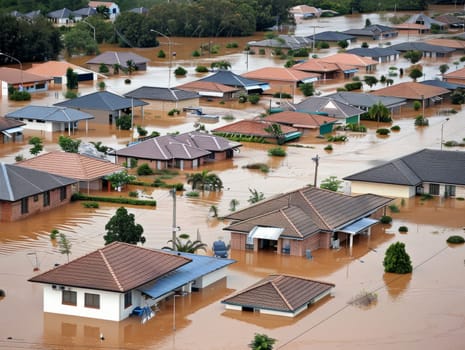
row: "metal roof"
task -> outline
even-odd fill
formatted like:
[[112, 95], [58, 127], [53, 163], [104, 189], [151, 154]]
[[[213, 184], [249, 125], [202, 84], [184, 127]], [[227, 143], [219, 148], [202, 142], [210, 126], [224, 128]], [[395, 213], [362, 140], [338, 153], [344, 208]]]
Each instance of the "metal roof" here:
[[316, 41], [334, 41], [349, 40], [353, 40], [356, 38], [352, 35], [349, 35], [341, 32], [333, 31], [326, 31], [324, 32], [318, 33], [314, 35], [307, 36], [307, 38], [312, 39]]
[[388, 108], [392, 108], [406, 104], [406, 99], [404, 98], [384, 96], [378, 96], [370, 94], [364, 93], [360, 93], [341, 91], [325, 96], [326, 97], [331, 98], [340, 102], [356, 107], [360, 108], [367, 109], [376, 104], [380, 102], [381, 103]]
[[76, 122], [76, 121], [93, 119], [96, 118], [92, 115], [72, 108], [61, 107], [57, 107], [37, 106], [30, 105], [9, 113], [5, 115], [8, 118], [20, 119], [35, 120], [39, 120], [47, 122]]
[[214, 74], [199, 80], [200, 81], [204, 81], [218, 83], [229, 86], [241, 87], [250, 90], [251, 88], [258, 89], [266, 90], [270, 88], [268, 83], [264, 83], [260, 81], [251, 79], [245, 78], [232, 72], [228, 70], [219, 70]]
[[356, 221], [339, 229], [338, 231], [354, 235], [372, 226], [378, 222], [379, 220], [374, 219], [370, 218], [363, 218], [361, 219]]
[[365, 112], [358, 108], [356, 108], [350, 105], [328, 97], [319, 97], [311, 96], [299, 103], [294, 106], [296, 111], [300, 112], [315, 113], [319, 113], [323, 112], [332, 117], [339, 118], [346, 118], [362, 114]]
[[148, 284], [137, 289], [153, 298], [160, 297], [180, 287], [201, 277], [223, 268], [236, 262], [235, 260], [207, 256], [181, 252], [173, 252], [165, 251], [174, 255], [181, 256], [192, 260], [190, 263], [185, 265], [170, 273], [165, 275], [153, 283]]
[[110, 111], [115, 111], [134, 107], [138, 107], [149, 104], [148, 103], [132, 98], [128, 98], [106, 91], [99, 91], [101, 92], [96, 92], [65, 101], [54, 104], [54, 106], [78, 108], [79, 109], [99, 110]]
[[434, 52], [443, 53], [445, 54], [450, 53], [456, 51], [456, 49], [452, 48], [445, 47], [443, 46], [433, 45], [423, 42], [404, 42], [402, 43], [396, 44], [389, 47], [390, 48], [401, 52], [410, 51]]

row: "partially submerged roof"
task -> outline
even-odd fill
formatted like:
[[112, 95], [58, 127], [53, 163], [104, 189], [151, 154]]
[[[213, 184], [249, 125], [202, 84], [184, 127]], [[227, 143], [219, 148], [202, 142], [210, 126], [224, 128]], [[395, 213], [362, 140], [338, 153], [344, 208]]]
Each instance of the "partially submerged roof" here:
[[434, 24], [439, 26], [442, 27], [446, 25], [446, 23], [436, 20], [428, 16], [427, 16], [423, 13], [417, 13], [419, 14], [414, 14], [408, 18], [405, 22], [405, 23], [410, 24], [422, 24], [429, 28]]
[[30, 105], [6, 114], [6, 118], [11, 118], [33, 120], [39, 120], [47, 122], [62, 122], [69, 123], [78, 121], [83, 120], [88, 120], [96, 118], [92, 115], [72, 108], [61, 107], [57, 107], [37, 106]]
[[343, 41], [349, 40], [350, 41], [355, 39], [355, 36], [346, 34], [341, 32], [333, 31], [324, 31], [326, 32], [317, 33], [314, 35], [307, 36], [307, 38], [317, 41], [330, 41], [334, 42]]
[[15, 165], [0, 163], [0, 200], [13, 202], [21, 199], [75, 183], [76, 183], [76, 180], [69, 178], [51, 174], [47, 172], [30, 169]]
[[345, 177], [344, 180], [380, 183], [415, 186], [423, 182], [441, 183], [459, 185], [465, 185], [465, 174], [464, 170], [465, 158], [465, 152], [424, 149], [419, 151], [364, 171]]
[[371, 58], [359, 56], [355, 54], [345, 53], [337, 53], [320, 59], [324, 61], [331, 63], [339, 63], [357, 67], [364, 67], [376, 65], [379, 63]]
[[331, 117], [340, 118], [347, 118], [363, 114], [364, 112], [363, 110], [329, 97], [323, 97], [311, 96], [299, 103], [294, 105], [296, 111], [309, 113], [316, 114], [323, 114]]
[[0, 67], [0, 80], [9, 83], [7, 84], [12, 84], [31, 83], [49, 81], [53, 80], [53, 78], [49, 76], [38, 75], [36, 74], [30, 73], [26, 71], [22, 71], [19, 69], [4, 67]]
[[413, 99], [420, 100], [448, 94], [449, 90], [445, 89], [445, 88], [427, 85], [415, 82], [403, 82], [373, 91], [371, 94], [379, 96], [389, 96], [408, 99]]
[[402, 43], [396, 44], [389, 47], [390, 48], [399, 51], [403, 52], [410, 51], [433, 52], [444, 54], [448, 54], [453, 52], [457, 49], [438, 45], [432, 45], [425, 42], [404, 42]]
[[451, 83], [444, 80], [432, 79], [430, 80], [426, 80], [419, 82], [422, 84], [439, 87], [444, 88], [450, 90], [454, 90], [458, 88], [465, 89], [465, 84], [461, 84]]
[[378, 103], [382, 103], [386, 108], [392, 108], [400, 106], [406, 104], [406, 98], [383, 96], [379, 96], [366, 93], [360, 93], [344, 91], [340, 91], [326, 96], [327, 97], [352, 106], [359, 108], [367, 109], [374, 105]]
[[149, 59], [136, 54], [131, 52], [107, 51], [99, 55], [86, 62], [86, 64], [100, 64], [113, 65], [117, 64], [124, 68], [127, 68], [127, 61], [132, 60], [136, 65], [139, 64], [146, 63], [150, 61]]
[[47, 171], [52, 174], [59, 175], [75, 179], [81, 181], [91, 181], [124, 170], [124, 168], [120, 166], [107, 161], [75, 153], [56, 151], [53, 152], [45, 153], [35, 157], [17, 163], [17, 165], [37, 170]]
[[176, 252], [166, 251], [167, 253], [191, 259], [191, 263], [183, 266], [173, 272], [162, 277], [154, 283], [142, 286], [139, 290], [153, 298], [158, 298], [185, 285], [211, 273], [224, 268], [236, 262], [235, 260], [230, 259], [218, 258], [209, 256], [180, 252]]
[[462, 40], [447, 39], [439, 38], [433, 38], [425, 41], [425, 43], [432, 45], [438, 46], [442, 46], [455, 49], [459, 49], [461, 50], [465, 49], [465, 42]]
[[316, 128], [324, 124], [329, 124], [337, 122], [338, 120], [337, 118], [300, 112], [288, 111], [282, 111], [284, 112], [274, 113], [266, 116], [263, 120], [270, 122], [274, 122], [291, 125], [296, 128]]
[[220, 83], [205, 81], [197, 81], [199, 80], [182, 84], [177, 86], [177, 88], [191, 91], [195, 91], [201, 96], [215, 96], [222, 97], [224, 93], [230, 93], [235, 92], [240, 90], [240, 88], [225, 85]]
[[366, 194], [358, 196], [350, 196], [337, 192], [311, 187], [306, 187], [283, 194], [261, 201], [254, 205], [244, 209], [228, 214], [225, 218], [235, 221], [224, 229], [230, 231], [249, 233], [255, 226], [278, 227], [285, 229], [280, 236], [297, 239], [301, 239], [323, 230], [335, 230], [355, 221], [368, 216], [379, 209], [387, 205], [392, 199], [372, 194]]
[[268, 90], [269, 88], [268, 84], [257, 80], [248, 79], [234, 73], [228, 70], [220, 70], [211, 75], [199, 80], [202, 81], [218, 83], [229, 86], [239, 87], [243, 88], [247, 90]]
[[25, 125], [26, 124], [22, 122], [14, 119], [2, 117], [0, 117], [0, 132], [4, 131], [8, 132], [8, 130], [13, 129], [17, 129], [15, 128], [21, 127]]
[[286, 35], [282, 34], [275, 38], [266, 39], [258, 41], [252, 41], [248, 42], [248, 46], [264, 47], [275, 48], [283, 48], [290, 49], [294, 50], [302, 48], [308, 48], [312, 46], [312, 40], [302, 36]]
[[396, 50], [389, 47], [385, 48], [377, 47], [373, 47], [375, 48], [357, 48], [351, 49], [346, 51], [346, 53], [364, 57], [378, 58], [380, 57], [395, 56], [400, 54], [400, 52]]
[[372, 36], [374, 37], [379, 36], [383, 33], [387, 33], [396, 32], [394, 28], [382, 25], [376, 24], [372, 24], [374, 25], [370, 25], [363, 28], [355, 29], [355, 28], [344, 31], [343, 33], [350, 35], [359, 36]]
[[324, 74], [325, 73], [341, 71], [344, 72], [357, 72], [358, 68], [352, 65], [347, 64], [339, 62], [328, 62], [321, 58], [311, 58], [304, 62], [296, 64], [291, 68], [299, 70], [310, 72], [315, 72]]
[[451, 72], [444, 74], [444, 79], [465, 79], [465, 68], [461, 68]]
[[52, 60], [47, 62], [39, 63], [33, 63], [31, 68], [25, 71], [27, 72], [39, 75], [45, 75], [49, 76], [58, 77], [65, 76], [69, 67], [75, 72], [79, 74], [96, 73], [90, 70], [76, 65], [65, 61], [56, 61]]
[[307, 83], [316, 81], [321, 75], [317, 73], [307, 72], [300, 70], [290, 68], [278, 67], [267, 67], [258, 69], [242, 74], [243, 77], [264, 81], [283, 81], [295, 83], [301, 82], [303, 83]]
[[111, 111], [115, 111], [134, 107], [138, 107], [149, 104], [148, 103], [134, 98], [128, 98], [106, 91], [99, 91], [72, 99], [61, 102], [54, 104], [56, 106], [71, 107], [81, 109], [98, 110]]
[[[264, 120], [240, 120], [212, 130], [212, 132], [217, 133], [228, 133], [240, 135], [245, 135], [262, 137], [267, 138], [277, 138], [274, 134], [265, 130], [275, 123]], [[297, 130], [296, 128], [284, 125], [280, 126], [284, 137], [287, 141], [296, 138], [300, 137], [302, 133]]]
[[153, 250], [130, 244], [119, 242], [115, 242], [63, 265], [61, 265], [28, 280], [34, 282], [100, 290], [124, 293], [156, 280], [186, 264], [191, 263], [191, 259], [183, 256], [171, 254], [160, 250]]
[[222, 303], [227, 304], [256, 309], [261, 309], [289, 313], [293, 313], [299, 309], [324, 295], [329, 293], [335, 286], [333, 283], [320, 282], [301, 277], [286, 275], [270, 275], [251, 286], [223, 300]]
[[149, 100], [172, 101], [174, 102], [199, 98], [199, 94], [191, 91], [184, 90], [177, 88], [151, 87], [147, 86], [143, 86], [127, 93], [123, 96], [130, 98], [144, 99]]

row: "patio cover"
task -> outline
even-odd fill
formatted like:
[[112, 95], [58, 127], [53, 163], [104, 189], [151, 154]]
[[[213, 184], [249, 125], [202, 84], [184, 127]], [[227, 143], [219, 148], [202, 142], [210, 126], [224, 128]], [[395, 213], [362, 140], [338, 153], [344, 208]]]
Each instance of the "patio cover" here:
[[351, 235], [355, 235], [361, 231], [362, 231], [370, 227], [379, 222], [380, 221], [375, 219], [369, 218], [363, 218], [350, 224], [338, 230], [340, 232], [342, 232], [347, 233]]
[[280, 237], [281, 233], [284, 231], [284, 228], [272, 227], [255, 226], [249, 233], [247, 237], [247, 244], [253, 244], [253, 240], [254, 238], [261, 239], [272, 240], [276, 240]]

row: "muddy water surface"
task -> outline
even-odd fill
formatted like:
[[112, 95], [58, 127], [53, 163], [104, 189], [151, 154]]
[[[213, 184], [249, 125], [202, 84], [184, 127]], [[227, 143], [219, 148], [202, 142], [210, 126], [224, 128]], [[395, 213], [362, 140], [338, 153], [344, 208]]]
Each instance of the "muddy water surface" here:
[[[228, 277], [202, 292], [167, 300], [159, 305], [156, 317], [143, 324], [135, 316], [119, 323], [42, 313], [42, 286], [26, 282], [29, 277], [68, 260], [49, 239], [49, 233], [54, 227], [66, 234], [72, 244], [71, 260], [102, 246], [106, 224], [118, 206], [103, 203], [99, 209], [86, 209], [78, 202], [16, 223], [0, 223], [0, 287], [7, 295], [0, 302], [0, 348], [73, 349], [245, 349], [255, 333], [265, 333], [278, 340], [276, 348], [291, 349], [438, 349], [462, 349], [465, 338], [464, 275], [465, 246], [448, 246], [445, 239], [452, 234], [463, 234], [465, 203], [456, 199], [422, 201], [417, 200], [397, 201], [401, 213], [395, 213], [392, 225], [375, 227], [370, 237], [355, 237], [353, 250], [345, 246], [338, 250], [320, 250], [313, 253], [313, 260], [278, 255], [274, 253], [232, 252], [231, 257], [238, 261], [228, 269]], [[444, 105], [426, 110], [431, 125], [426, 128], [415, 128], [413, 122], [414, 112], [406, 110], [394, 118], [401, 131], [384, 138], [376, 136], [377, 123], [366, 123], [369, 129], [366, 134], [348, 133], [349, 142], [334, 145], [331, 153], [323, 150], [327, 143], [310, 134], [300, 139], [297, 146], [285, 146], [288, 155], [283, 158], [268, 157], [267, 150], [273, 146], [245, 143], [233, 160], [209, 164], [205, 168], [218, 174], [226, 187], [219, 193], [204, 192], [199, 198], [189, 198], [180, 192], [176, 198], [177, 223], [183, 232], [199, 237], [210, 246], [219, 237], [229, 242], [229, 234], [222, 230], [229, 222], [210, 217], [209, 210], [212, 205], [218, 206], [220, 216], [227, 215], [231, 199], [239, 200], [239, 209], [248, 205], [249, 188], [256, 189], [268, 197], [313, 183], [316, 168], [311, 158], [318, 154], [321, 158], [317, 176], [318, 182], [332, 175], [342, 177], [425, 147], [439, 149], [442, 131], [445, 140], [463, 140], [465, 112], [459, 111], [445, 124]], [[335, 283], [334, 293], [294, 319], [225, 310], [220, 301], [233, 292], [244, 288], [271, 273], [287, 273]], [[171, 237], [173, 201], [166, 190], [130, 186], [126, 191], [138, 189], [157, 200], [157, 208], [128, 207], [144, 229], [148, 248], [162, 248]], [[122, 76], [109, 79], [107, 85], [111, 91], [125, 92], [143, 85], [167, 84], [167, 63], [155, 58], [157, 51], [145, 50], [153, 61], [147, 73], [135, 72], [130, 86], [124, 85]], [[121, 148], [136, 136], [103, 123], [92, 122], [87, 133], [82, 127], [73, 135], [85, 141], [98, 141], [115, 148]], [[404, 241], [415, 268], [412, 275], [399, 276], [383, 273], [382, 261], [387, 247], [395, 241]], [[135, 116], [135, 123], [160, 132], [190, 131], [196, 119], [185, 116], [170, 118], [155, 111]], [[27, 137], [39, 135], [45, 139], [45, 151], [57, 150], [57, 135], [27, 132], [25, 141], [0, 146], [0, 160], [11, 164], [18, 153], [29, 157]], [[214, 103], [205, 105], [207, 110], [233, 115], [238, 119], [252, 118], [269, 106], [269, 101], [262, 101], [261, 105], [234, 110]], [[191, 41], [193, 46], [176, 45], [183, 39], [175, 37], [177, 64], [189, 65], [190, 72], [186, 80], [194, 78], [193, 68], [199, 63], [190, 63], [190, 54], [200, 43]], [[362, 27], [366, 15], [331, 20], [332, 29], [345, 30], [349, 26]], [[378, 301], [366, 307], [351, 306], [348, 302], [364, 291], [376, 293]], [[249, 69], [283, 62], [255, 55], [248, 58]], [[247, 70], [246, 56], [240, 51], [227, 56], [239, 72]], [[245, 164], [264, 162], [271, 168], [269, 173], [244, 169]], [[38, 97], [39, 103], [50, 104], [63, 97], [53, 92]], [[439, 61], [425, 60], [427, 74], [437, 74]], [[335, 91], [338, 82], [327, 82], [317, 89], [327, 92]], [[310, 35], [313, 31], [310, 22], [295, 30]], [[2, 112], [19, 106], [1, 99]], [[206, 124], [208, 131], [227, 122], [221, 119], [218, 123]], [[185, 182], [185, 173], [181, 173], [170, 182]], [[409, 226], [408, 234], [398, 234], [398, 226]], [[82, 86], [82, 93], [95, 90], [94, 86]], [[218, 57], [202, 57], [206, 64]], [[376, 24], [378, 15], [369, 15], [371, 21]], [[388, 71], [389, 65], [381, 65], [380, 70]], [[179, 80], [171, 79], [173, 86]]]

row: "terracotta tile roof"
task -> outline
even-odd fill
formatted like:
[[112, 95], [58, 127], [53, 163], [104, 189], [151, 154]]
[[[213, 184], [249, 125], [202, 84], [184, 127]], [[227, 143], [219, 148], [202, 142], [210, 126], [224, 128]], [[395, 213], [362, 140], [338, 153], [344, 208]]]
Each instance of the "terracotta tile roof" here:
[[312, 72], [319, 72], [323, 73], [328, 72], [341, 71], [356, 68], [355, 66], [350, 66], [346, 64], [334, 63], [325, 61], [320, 58], [313, 58], [301, 63], [297, 64], [292, 67], [293, 69]]
[[[269, 122], [265, 121], [253, 120], [242, 120], [211, 130], [214, 132], [221, 132], [238, 134], [245, 135], [249, 135], [265, 137], [274, 137], [273, 135], [263, 130], [273, 124]], [[281, 125], [281, 129], [284, 134], [295, 132], [297, 131], [297, 129], [285, 125]]]
[[224, 85], [219, 83], [204, 81], [195, 81], [187, 83], [180, 85], [178, 85], [177, 88], [186, 90], [197, 91], [203, 91], [222, 92], [224, 93], [229, 92], [233, 92], [238, 91], [241, 89], [235, 87]]
[[354, 54], [344, 53], [338, 53], [333, 55], [321, 58], [322, 61], [329, 63], [343, 64], [344, 65], [359, 67], [366, 67], [372, 65], [377, 65], [379, 62], [367, 57], [362, 57]]
[[301, 307], [322, 295], [329, 292], [336, 285], [329, 283], [316, 281], [300, 277], [285, 275], [270, 275], [251, 286], [222, 301], [222, 303], [254, 308], [271, 310], [285, 312], [293, 312], [297, 310]]
[[[264, 226], [285, 228], [281, 236], [297, 237], [296, 236], [306, 237], [320, 230], [335, 230], [346, 224], [367, 216], [391, 202], [390, 198], [369, 194], [358, 196], [351, 196], [336, 192], [310, 187], [307, 187], [284, 194], [279, 195], [267, 200], [261, 201], [254, 205], [227, 215], [226, 219], [238, 221], [223, 229], [235, 232], [237, 227], [241, 232], [248, 233], [256, 226]], [[282, 220], [283, 215], [287, 216], [286, 220]], [[293, 225], [292, 229], [288, 229], [288, 225]]]
[[62, 285], [81, 288], [86, 288], [124, 293], [155, 280], [176, 269], [190, 262], [191, 259], [166, 252], [153, 250], [130, 244], [118, 242], [114, 242], [104, 247], [79, 258], [29, 279], [32, 282]]
[[279, 112], [281, 113], [270, 114], [264, 118], [266, 121], [286, 124], [290, 124], [294, 127], [316, 128], [323, 124], [336, 122], [339, 119], [330, 117], [319, 115], [290, 111]]
[[393, 85], [372, 92], [373, 95], [382, 96], [391, 96], [409, 99], [414, 99], [419, 100], [438, 96], [443, 95], [449, 93], [449, 90], [440, 87], [432, 86], [414, 82], [405, 82]]
[[72, 68], [73, 70], [78, 71], [92, 72], [92, 71], [84, 68], [65, 61], [48, 61], [43, 63], [37, 64], [33, 64], [31, 68], [27, 69], [26, 72], [39, 75], [48, 76], [58, 77], [65, 76], [68, 68]]
[[16, 128], [17, 127], [23, 126], [26, 124], [22, 122], [14, 119], [1, 117], [0, 118], [0, 132], [3, 131], [8, 131], [8, 129]]
[[451, 78], [452, 79], [465, 79], [465, 67], [460, 69], [459, 69], [446, 74], [444, 76], [445, 79]]
[[37, 170], [46, 171], [53, 174], [67, 177], [82, 181], [90, 181], [124, 170], [124, 168], [111, 162], [74, 153], [56, 151], [53, 152], [42, 154], [36, 157], [19, 162], [17, 165]]
[[53, 80], [53, 78], [49, 76], [45, 76], [41, 75], [33, 74], [26, 71], [22, 71], [19, 69], [10, 68], [6, 67], [0, 67], [0, 80], [12, 84], [29, 83], [48, 81]]
[[278, 67], [267, 67], [248, 72], [242, 75], [243, 77], [260, 80], [266, 81], [273, 80], [285, 81], [297, 83], [297, 82], [314, 78], [319, 78], [321, 75], [317, 73], [312, 73], [306, 72], [299, 70], [290, 68]]
[[431, 39], [425, 41], [425, 42], [432, 45], [443, 46], [451, 48], [460, 49], [465, 49], [465, 41], [461, 40], [445, 39], [436, 38]]

